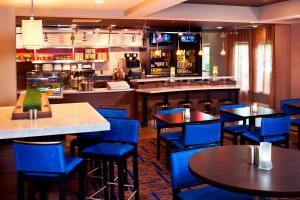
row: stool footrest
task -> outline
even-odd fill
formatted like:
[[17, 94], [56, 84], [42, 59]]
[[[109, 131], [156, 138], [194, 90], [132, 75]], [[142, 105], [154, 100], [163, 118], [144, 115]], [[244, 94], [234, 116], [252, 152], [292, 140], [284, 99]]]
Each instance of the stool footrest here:
[[108, 186], [104, 186], [102, 187], [94, 193], [91, 195], [85, 198], [85, 199], [94, 200], [100, 200], [100, 198], [93, 198], [107, 187]]

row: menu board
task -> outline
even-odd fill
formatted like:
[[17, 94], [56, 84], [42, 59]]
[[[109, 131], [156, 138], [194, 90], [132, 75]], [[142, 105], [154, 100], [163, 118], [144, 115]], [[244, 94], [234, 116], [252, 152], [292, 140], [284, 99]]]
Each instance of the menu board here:
[[110, 44], [108, 45], [113, 46], [122, 46], [122, 34], [110, 34]]
[[143, 36], [140, 34], [122, 34], [122, 45], [125, 46], [143, 46]]
[[47, 47], [60, 46], [72, 46], [72, 42], [71, 38], [72, 34], [70, 33], [62, 33], [64, 34], [58, 33], [47, 33], [47, 35], [48, 41], [44, 41], [44, 42], [43, 46]]

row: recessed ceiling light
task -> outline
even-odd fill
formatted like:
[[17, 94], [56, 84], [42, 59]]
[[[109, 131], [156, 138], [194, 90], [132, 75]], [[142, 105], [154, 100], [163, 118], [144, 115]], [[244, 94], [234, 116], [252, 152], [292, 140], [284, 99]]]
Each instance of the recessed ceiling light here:
[[257, 25], [252, 25], [253, 28], [257, 28], [259, 26]]
[[95, 2], [101, 4], [99, 3], [104, 3], [104, 0], [95, 0]]
[[127, 27], [126, 29], [125, 27], [124, 31], [128, 31]]
[[110, 27], [116, 27], [118, 25], [112, 24], [111, 23]]
[[217, 29], [223, 29], [223, 27], [219, 26], [218, 25]]
[[100, 28], [96, 28], [95, 31], [100, 31]]

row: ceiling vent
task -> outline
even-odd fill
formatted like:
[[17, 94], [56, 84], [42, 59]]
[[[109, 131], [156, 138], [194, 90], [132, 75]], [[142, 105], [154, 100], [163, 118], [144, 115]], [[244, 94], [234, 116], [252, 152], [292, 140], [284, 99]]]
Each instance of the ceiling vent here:
[[73, 18], [72, 23], [97, 23], [103, 21], [100, 19], [74, 19]]

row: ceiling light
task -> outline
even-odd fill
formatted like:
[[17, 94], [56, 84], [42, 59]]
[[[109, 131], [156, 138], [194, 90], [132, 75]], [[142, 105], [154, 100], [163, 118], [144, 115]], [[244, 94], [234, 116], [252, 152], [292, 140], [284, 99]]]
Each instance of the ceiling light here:
[[100, 31], [100, 28], [96, 28], [95, 31]]
[[98, 4], [103, 3], [104, 3], [104, 0], [95, 0], [95, 3], [100, 3]]
[[253, 28], [257, 28], [259, 26], [257, 25], [252, 25]]
[[224, 42], [223, 40], [222, 45], [221, 55], [224, 56], [226, 55], [226, 52], [224, 46]]
[[111, 23], [110, 27], [116, 27], [118, 25], [112, 24]]
[[[179, 42], [179, 37], [178, 38], [178, 42], [177, 40], [178, 45], [176, 53], [177, 56], [180, 56], [181, 54], [181, 52]], [[178, 36], [180, 35], [178, 32]]]
[[219, 26], [218, 25], [217, 29], [223, 29], [223, 27]]
[[77, 24], [71, 24], [72, 29], [73, 28], [76, 28], [77, 26]]
[[73, 18], [72, 23], [97, 23], [103, 21], [100, 19], [74, 19]]
[[43, 29], [42, 20], [34, 20], [34, 15], [33, 0], [31, 0], [31, 13], [30, 20], [22, 20], [22, 36], [23, 46], [27, 49], [38, 49], [42, 46], [44, 39]]

